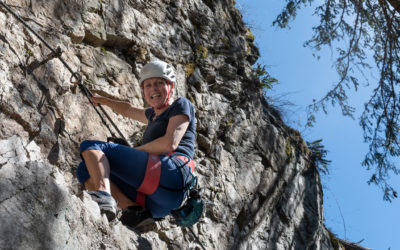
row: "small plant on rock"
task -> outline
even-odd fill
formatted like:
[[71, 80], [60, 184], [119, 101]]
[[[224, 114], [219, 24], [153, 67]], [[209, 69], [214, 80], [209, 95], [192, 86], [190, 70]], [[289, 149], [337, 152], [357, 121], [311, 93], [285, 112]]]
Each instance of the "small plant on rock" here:
[[273, 85], [274, 84], [278, 83], [278, 80], [270, 75], [266, 70], [266, 66], [261, 64], [257, 63], [257, 66], [253, 68], [253, 72], [254, 74], [259, 80], [260, 85], [262, 89], [272, 89]]
[[329, 171], [328, 166], [331, 162], [332, 161], [326, 159], [326, 158], [328, 151], [326, 150], [324, 145], [322, 145], [322, 139], [321, 139], [311, 142], [307, 142], [308, 147], [311, 152], [311, 160], [313, 165], [317, 168], [319, 172], [325, 174], [329, 174]]

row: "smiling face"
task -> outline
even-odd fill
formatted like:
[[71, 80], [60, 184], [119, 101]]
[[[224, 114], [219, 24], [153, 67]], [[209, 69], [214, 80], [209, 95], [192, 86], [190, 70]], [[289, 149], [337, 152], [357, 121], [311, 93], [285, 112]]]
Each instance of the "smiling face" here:
[[172, 86], [171, 85], [166, 83], [165, 79], [156, 77], [158, 78], [150, 78], [143, 81], [143, 93], [144, 97], [147, 102], [151, 107], [158, 108], [163, 106], [165, 102], [168, 102], [169, 96], [172, 95]]

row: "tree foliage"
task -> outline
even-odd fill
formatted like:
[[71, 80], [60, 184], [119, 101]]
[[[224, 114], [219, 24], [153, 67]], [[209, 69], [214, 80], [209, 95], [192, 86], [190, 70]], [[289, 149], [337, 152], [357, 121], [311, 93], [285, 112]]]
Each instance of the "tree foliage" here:
[[313, 28], [314, 33], [310, 40], [306, 41], [305, 45], [319, 51], [324, 45], [336, 50], [338, 55], [335, 62], [335, 67], [340, 79], [326, 95], [309, 106], [309, 112], [308, 125], [312, 125], [315, 121], [314, 113], [322, 109], [326, 113], [326, 106], [338, 104], [341, 108], [343, 115], [353, 117], [354, 109], [348, 102], [348, 90], [353, 88], [357, 91], [363, 83], [369, 84], [367, 78], [357, 77], [357, 72], [364, 76], [372, 67], [367, 62], [367, 55], [371, 53], [379, 72], [379, 79], [372, 86], [374, 87], [369, 100], [365, 103], [363, 112], [359, 120], [364, 133], [364, 139], [369, 145], [369, 150], [362, 163], [367, 169], [374, 171], [368, 183], [373, 183], [381, 187], [384, 193], [384, 199], [390, 201], [398, 195], [389, 183], [390, 174], [399, 174], [400, 170], [393, 164], [393, 159], [400, 155], [399, 135], [400, 98], [399, 94], [400, 72], [400, 0], [323, 0], [319, 1], [309, 0], [286, 0], [286, 6], [275, 20], [274, 25], [283, 28], [287, 27], [290, 21], [295, 18], [298, 11], [302, 8], [311, 6], [316, 9], [314, 13], [320, 17], [320, 22]]

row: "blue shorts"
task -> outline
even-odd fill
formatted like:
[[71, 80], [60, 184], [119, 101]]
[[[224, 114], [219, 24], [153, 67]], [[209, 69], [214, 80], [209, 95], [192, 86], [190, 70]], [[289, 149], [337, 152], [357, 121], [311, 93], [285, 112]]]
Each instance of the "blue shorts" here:
[[[108, 159], [110, 166], [110, 181], [117, 185], [123, 193], [133, 201], [136, 202], [137, 189], [141, 184], [145, 175], [147, 162], [149, 154], [146, 152], [122, 145], [100, 141], [86, 140], [81, 143], [80, 148], [80, 152], [91, 149], [102, 151]], [[172, 209], [178, 208], [184, 199], [185, 193], [182, 188], [191, 180], [188, 166], [183, 167], [184, 177], [182, 179], [182, 172], [171, 158], [165, 155], [159, 155], [161, 163], [161, 170], [160, 185], [167, 188], [158, 187], [156, 191], [150, 195], [145, 195], [145, 206], [152, 214], [153, 218], [160, 218], [170, 214]], [[83, 160], [79, 165], [76, 172], [79, 182], [83, 184], [90, 178], [89, 173]], [[181, 191], [171, 191], [173, 190], [183, 190]]]

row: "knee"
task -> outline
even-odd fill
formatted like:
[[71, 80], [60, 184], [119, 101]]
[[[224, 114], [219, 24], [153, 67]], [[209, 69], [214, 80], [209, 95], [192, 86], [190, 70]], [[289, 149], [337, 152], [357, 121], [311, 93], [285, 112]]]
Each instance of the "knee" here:
[[84, 162], [81, 162], [78, 167], [76, 171], [76, 176], [79, 182], [84, 185], [86, 181], [90, 178], [90, 175], [88, 171]]
[[90, 140], [87, 140], [83, 141], [80, 145], [80, 153], [84, 152], [85, 150], [92, 149], [96, 149], [100, 150], [100, 149], [96, 143], [96, 141]]

